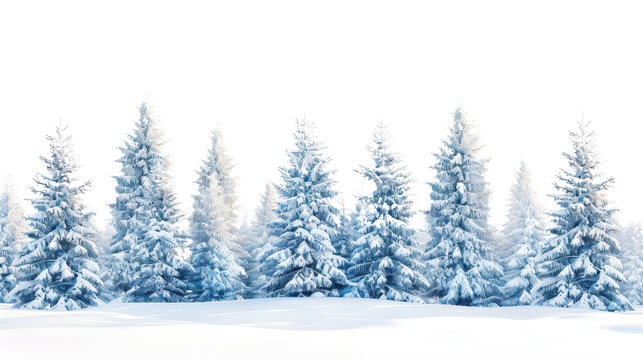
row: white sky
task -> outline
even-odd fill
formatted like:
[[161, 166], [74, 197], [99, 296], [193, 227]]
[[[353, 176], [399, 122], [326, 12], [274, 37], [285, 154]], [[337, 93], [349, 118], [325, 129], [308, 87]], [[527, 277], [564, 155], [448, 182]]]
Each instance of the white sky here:
[[28, 197], [34, 173], [44, 170], [38, 155], [47, 154], [46, 136], [60, 120], [70, 125], [82, 174], [95, 184], [86, 202], [98, 215], [98, 224], [109, 216], [107, 204], [113, 201], [118, 149], [137, 120], [137, 106], [145, 99], [153, 106], [168, 139], [167, 151], [172, 153], [174, 184], [184, 212], [190, 211], [196, 169], [205, 155], [211, 129], [220, 126], [235, 162], [243, 211], [251, 214], [267, 180], [278, 180], [278, 167], [286, 162], [285, 150], [291, 146], [295, 118], [303, 117], [316, 122], [318, 131], [334, 161], [339, 187], [348, 201], [367, 188], [353, 169], [359, 164], [369, 164], [366, 149], [374, 125], [381, 119], [390, 125], [394, 143], [415, 178], [414, 197], [418, 209], [427, 209], [432, 156], [447, 133], [453, 109], [461, 102], [472, 119], [476, 121], [489, 163], [488, 179], [492, 187], [492, 224], [503, 223], [509, 189], [521, 157], [529, 162], [538, 189], [543, 196], [552, 192], [557, 169], [566, 164], [560, 153], [571, 147], [567, 134], [584, 115], [596, 131], [604, 172], [614, 176], [617, 182], [610, 195], [622, 221], [641, 221], [641, 132], [643, 88], [642, 3], [613, 1], [494, 2], [307, 1], [153, 2], [11, 2], [0, 2], [0, 179], [10, 173], [20, 196]]

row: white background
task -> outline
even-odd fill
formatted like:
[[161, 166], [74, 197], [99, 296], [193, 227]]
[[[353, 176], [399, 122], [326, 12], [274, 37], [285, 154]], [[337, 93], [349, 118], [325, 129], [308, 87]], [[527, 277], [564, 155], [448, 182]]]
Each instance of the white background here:
[[395, 145], [415, 179], [414, 198], [417, 210], [427, 209], [432, 157], [451, 125], [451, 113], [460, 103], [478, 125], [485, 156], [490, 157], [488, 179], [492, 187], [492, 224], [503, 224], [509, 189], [521, 157], [530, 164], [537, 187], [545, 202], [559, 167], [566, 165], [561, 153], [571, 148], [567, 133], [584, 116], [595, 129], [604, 172], [617, 178], [610, 195], [623, 222], [641, 221], [641, 132], [643, 88], [643, 10], [635, 1], [441, 2], [320, 1], [138, 2], [0, 1], [0, 180], [10, 173], [18, 193], [26, 199], [36, 171], [44, 170], [37, 157], [47, 153], [46, 136], [60, 120], [71, 127], [82, 176], [93, 181], [93, 189], [86, 197], [88, 205], [98, 214], [97, 224], [102, 227], [109, 216], [107, 204], [113, 201], [118, 151], [138, 116], [137, 107], [144, 100], [152, 105], [167, 135], [167, 152], [172, 154], [174, 183], [183, 211], [190, 212], [196, 170], [207, 152], [210, 131], [219, 125], [235, 162], [243, 214], [251, 214], [267, 181], [278, 181], [278, 167], [286, 163], [285, 150], [291, 146], [295, 117], [314, 121], [338, 172], [336, 178], [347, 203], [368, 188], [354, 171], [358, 164], [368, 164], [366, 146], [377, 121], [389, 123]]

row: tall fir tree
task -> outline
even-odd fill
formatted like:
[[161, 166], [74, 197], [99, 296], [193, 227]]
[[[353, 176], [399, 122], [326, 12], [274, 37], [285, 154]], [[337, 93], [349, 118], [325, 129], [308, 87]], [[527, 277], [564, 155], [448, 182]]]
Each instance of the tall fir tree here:
[[624, 269], [623, 272], [626, 281], [623, 287], [623, 295], [627, 297], [631, 304], [638, 305], [643, 305], [643, 227], [639, 224], [629, 224], [620, 235], [620, 240], [623, 250], [622, 256]]
[[548, 234], [545, 228], [542, 210], [534, 192], [532, 188], [531, 175], [525, 163], [521, 162], [517, 175], [516, 182], [512, 188], [507, 222], [504, 226], [501, 235], [505, 243], [510, 246], [507, 256], [502, 259], [505, 274], [504, 297], [503, 305], [513, 306], [518, 305], [529, 305], [533, 302], [532, 291], [539, 281], [535, 268], [535, 259]]
[[487, 223], [489, 190], [485, 179], [486, 161], [479, 159], [479, 144], [471, 125], [459, 107], [454, 113], [454, 121], [448, 138], [436, 155], [437, 162], [433, 167], [437, 173], [435, 182], [430, 183], [432, 204], [427, 214], [430, 232], [430, 240], [427, 244], [425, 256], [428, 264], [429, 280], [432, 286], [428, 296], [437, 297], [441, 303], [460, 305], [489, 306], [500, 303], [503, 296], [499, 280], [503, 273], [501, 266], [494, 261], [494, 254], [489, 245], [491, 231]]
[[15, 285], [16, 281], [13, 271], [10, 267], [15, 257], [20, 250], [26, 239], [26, 233], [28, 228], [22, 207], [16, 197], [13, 189], [7, 181], [4, 193], [0, 197], [0, 302], [10, 302], [8, 295]]
[[150, 116], [147, 104], [143, 103], [139, 108], [139, 117], [132, 134], [128, 134], [128, 138], [124, 145], [119, 148], [122, 154], [118, 161], [121, 167], [119, 175], [115, 176], [117, 198], [111, 206], [114, 232], [109, 249], [110, 255], [107, 262], [109, 267], [107, 281], [108, 286], [114, 291], [116, 296], [121, 296], [132, 288], [136, 270], [135, 265], [131, 260], [133, 246], [139, 242], [143, 237], [144, 224], [149, 216], [149, 199], [146, 190], [152, 180], [154, 168], [162, 166], [164, 159], [160, 152], [161, 144], [161, 135], [158, 129], [155, 119]]
[[183, 301], [188, 291], [188, 279], [191, 273], [191, 267], [183, 258], [181, 252], [186, 243], [186, 236], [179, 229], [177, 223], [180, 219], [175, 196], [172, 190], [168, 173], [169, 162], [162, 153], [163, 139], [156, 121], [147, 105], [143, 103], [139, 108], [139, 119], [136, 123], [135, 128], [125, 145], [120, 148], [122, 155], [119, 161], [121, 165], [121, 174], [115, 177], [117, 181], [117, 199], [112, 205], [113, 223], [116, 232], [111, 241], [110, 284], [118, 296], [124, 296], [123, 300], [136, 302], [159, 301]]
[[289, 152], [289, 166], [281, 168], [282, 183], [278, 188], [279, 199], [276, 211], [278, 219], [270, 225], [273, 238], [270, 253], [266, 255], [264, 267], [267, 271], [267, 280], [262, 288], [263, 294], [270, 297], [283, 296], [338, 296], [342, 288], [348, 284], [345, 274], [340, 268], [345, 259], [337, 255], [330, 240], [338, 231], [340, 213], [334, 199], [338, 193], [333, 189], [335, 182], [332, 178], [333, 172], [327, 169], [329, 158], [323, 154], [323, 147], [314, 137], [312, 124], [304, 120], [296, 122], [295, 141], [295, 148]]
[[352, 266], [346, 271], [354, 284], [345, 295], [349, 296], [416, 302], [423, 302], [420, 296], [428, 290], [429, 284], [422, 273], [424, 266], [420, 260], [422, 253], [413, 237], [414, 231], [408, 222], [413, 214], [412, 205], [408, 194], [410, 181], [409, 176], [398, 155], [390, 149], [389, 137], [385, 126], [380, 123], [376, 128], [373, 139], [373, 145], [368, 147], [373, 161], [373, 167], [362, 166], [357, 172], [374, 184], [373, 193], [361, 199], [369, 205], [359, 237], [350, 242]]
[[18, 283], [8, 296], [16, 299], [20, 307], [35, 309], [60, 309], [73, 310], [104, 303], [99, 296], [103, 285], [99, 272], [97, 249], [92, 240], [96, 236], [90, 221], [92, 213], [87, 212], [80, 198], [91, 184], [78, 181], [75, 176], [76, 168], [71, 148], [71, 138], [65, 134], [66, 128], [57, 127], [55, 135], [46, 137], [50, 144], [50, 157], [40, 157], [47, 167], [47, 173], [35, 177], [36, 186], [31, 189], [36, 196], [31, 202], [37, 212], [28, 218], [31, 229], [28, 233], [29, 240], [13, 263]]
[[[227, 177], [228, 167], [222, 164], [218, 133], [214, 133], [211, 138], [212, 144], [207, 156], [197, 174], [198, 193], [193, 197], [193, 211], [190, 221], [190, 227], [192, 239], [192, 246], [191, 263], [195, 270], [195, 276], [192, 281], [194, 288], [194, 296], [197, 301], [206, 301], [238, 299], [244, 297], [245, 287], [244, 280], [246, 276], [245, 270], [238, 262], [238, 258], [230, 251], [230, 246], [236, 244], [238, 235], [231, 222], [231, 208], [229, 204], [230, 196], [225, 191], [231, 191], [230, 184], [224, 181]], [[227, 184], [225, 188], [222, 184]]]
[[632, 309], [631, 305], [620, 292], [620, 284], [626, 280], [620, 272], [621, 264], [616, 256], [620, 250], [618, 241], [614, 236], [617, 230], [612, 218], [615, 209], [610, 208], [604, 192], [609, 189], [614, 180], [613, 178], [602, 179], [598, 173], [599, 162], [595, 153], [594, 133], [588, 130], [588, 124], [580, 122], [578, 132], [570, 132], [573, 148], [573, 153], [562, 153], [569, 165], [569, 169], [562, 169], [555, 186], [558, 193], [553, 197], [558, 207], [557, 211], [551, 214], [554, 225], [551, 231], [553, 237], [546, 242], [542, 253], [538, 258], [538, 270], [542, 281], [536, 289], [539, 297], [535, 303], [551, 306], [566, 307], [582, 307], [611, 311]]

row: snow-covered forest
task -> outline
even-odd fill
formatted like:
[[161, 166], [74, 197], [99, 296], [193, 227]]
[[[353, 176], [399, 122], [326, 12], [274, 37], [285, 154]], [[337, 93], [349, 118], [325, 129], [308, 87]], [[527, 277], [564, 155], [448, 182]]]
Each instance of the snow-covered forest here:
[[116, 196], [111, 203], [111, 221], [100, 234], [92, 212], [82, 201], [93, 179], [78, 178], [71, 127], [57, 126], [47, 138], [50, 153], [42, 155], [42, 171], [34, 171], [31, 202], [34, 211], [26, 211], [15, 197], [14, 187], [28, 184], [7, 184], [0, 199], [0, 301], [22, 308], [75, 310], [108, 303], [153, 302], [200, 302], [285, 297], [340, 297], [382, 299], [407, 302], [492, 307], [541, 305], [566, 308], [573, 307], [623, 312], [643, 303], [643, 231], [640, 224], [619, 224], [613, 216], [617, 210], [607, 199], [614, 179], [603, 171], [591, 123], [581, 122], [569, 132], [569, 151], [560, 150], [567, 165], [559, 171], [550, 194], [556, 206], [545, 210], [533, 188], [528, 162], [517, 163], [505, 225], [497, 229], [488, 223], [490, 186], [485, 177], [488, 159], [479, 154], [484, 142], [462, 108], [454, 109], [451, 126], [431, 164], [435, 177], [424, 180], [430, 189], [430, 198], [424, 200], [425, 228], [414, 228], [409, 219], [415, 214], [409, 191], [410, 175], [384, 122], [371, 129], [373, 142], [364, 145], [371, 159], [366, 164], [355, 164], [355, 171], [371, 184], [369, 192], [352, 194], [359, 198], [354, 209], [345, 208], [340, 200], [332, 160], [310, 120], [294, 121], [292, 144], [283, 144], [288, 160], [280, 169], [281, 181], [267, 184], [250, 222], [240, 220], [234, 160], [223, 144], [224, 132], [213, 129], [210, 146], [203, 150], [203, 161], [193, 177], [197, 187], [190, 214], [181, 213], [171, 179], [172, 166], [164, 149], [166, 138], [152, 109], [143, 102], [136, 121], [120, 146], [119, 173], [113, 174]]

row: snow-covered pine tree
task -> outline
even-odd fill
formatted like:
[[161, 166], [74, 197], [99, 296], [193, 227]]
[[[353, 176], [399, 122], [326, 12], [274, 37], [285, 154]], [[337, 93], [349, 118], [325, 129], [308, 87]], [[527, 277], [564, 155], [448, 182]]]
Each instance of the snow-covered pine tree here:
[[277, 220], [277, 217], [275, 212], [277, 197], [274, 184], [270, 183], [266, 184], [264, 192], [260, 195], [260, 202], [258, 206], [255, 210], [255, 216], [250, 226], [250, 230], [246, 241], [244, 244], [245, 249], [250, 253], [254, 252], [258, 248], [262, 246], [268, 242], [269, 234], [270, 233], [269, 224]]
[[168, 160], [162, 153], [162, 143], [161, 134], [147, 104], [143, 103], [139, 109], [140, 117], [136, 124], [133, 134], [121, 149], [123, 155], [119, 161], [122, 166], [121, 174], [117, 178], [117, 198], [112, 207], [116, 233], [112, 240], [112, 283], [119, 295], [123, 294], [126, 302], [155, 302], [184, 301], [189, 287], [187, 281], [191, 275], [192, 267], [183, 259], [182, 251], [186, 243], [186, 236], [179, 228], [177, 224], [180, 218], [174, 194], [170, 185], [168, 170]]
[[506, 243], [512, 246], [502, 261], [505, 274], [504, 298], [503, 305], [513, 306], [518, 305], [530, 305], [533, 300], [531, 293], [539, 281], [535, 269], [535, 259], [548, 234], [545, 229], [542, 211], [531, 184], [531, 176], [525, 162], [521, 162], [516, 181], [512, 188], [507, 222], [504, 226], [501, 235]]
[[422, 253], [413, 237], [414, 231], [409, 224], [409, 220], [413, 214], [411, 201], [408, 194], [410, 181], [409, 176], [398, 155], [390, 149], [389, 137], [385, 127], [381, 122], [374, 132], [373, 145], [368, 147], [373, 161], [373, 166], [369, 167], [363, 166], [358, 169], [359, 173], [374, 184], [373, 193], [364, 197], [363, 201], [370, 206], [360, 230], [361, 234], [350, 243], [350, 249], [352, 266], [346, 271], [354, 285], [350, 286], [345, 296], [375, 298], [401, 301], [422, 302], [421, 295], [428, 290], [429, 284], [422, 273], [424, 266], [420, 260]]
[[260, 298], [270, 296], [265, 292], [268, 290], [265, 286], [275, 270], [274, 267], [276, 263], [276, 260], [268, 259], [271, 255], [277, 251], [275, 244], [277, 242], [278, 238], [271, 236], [272, 230], [267, 233], [267, 242], [253, 251], [252, 260], [248, 273], [248, 283], [250, 288], [249, 297], [254, 298]]
[[40, 157], [46, 166], [48, 173], [37, 176], [35, 180], [37, 186], [31, 189], [36, 196], [31, 201], [37, 213], [28, 218], [31, 229], [28, 233], [29, 240], [22, 248], [19, 255], [12, 264], [18, 283], [8, 296], [17, 300], [19, 307], [37, 309], [61, 309], [72, 310], [104, 303], [99, 297], [103, 284], [99, 276], [99, 267], [96, 262], [98, 254], [92, 239], [96, 235], [89, 219], [94, 215], [86, 210], [80, 199], [90, 185], [90, 182], [79, 182], [75, 177], [76, 166], [72, 154], [70, 137], [65, 134], [66, 127], [57, 127], [55, 135], [47, 137], [50, 144], [51, 157]]
[[0, 197], [0, 302], [11, 302], [7, 295], [12, 290], [16, 283], [16, 279], [10, 266], [16, 255], [20, 250], [26, 239], [26, 233], [28, 229], [22, 207], [15, 197], [15, 193], [9, 183], [7, 182], [4, 193]]
[[239, 243], [244, 249], [244, 250], [250, 254], [250, 251], [248, 251], [248, 244], [250, 241], [252, 229], [251, 228], [251, 221], [248, 215], [240, 216], [240, 221], [237, 230], [239, 239]]
[[570, 132], [573, 145], [573, 153], [563, 153], [569, 164], [569, 169], [562, 169], [558, 177], [559, 182], [555, 184], [558, 194], [553, 196], [558, 206], [558, 210], [551, 214], [554, 225], [551, 232], [554, 236], [545, 243], [543, 251], [538, 258], [538, 274], [542, 281], [536, 289], [539, 297], [535, 303], [551, 306], [568, 307], [582, 307], [611, 311], [632, 309], [631, 305], [620, 292], [620, 284], [626, 281], [620, 271], [621, 264], [616, 256], [620, 250], [618, 241], [614, 236], [617, 230], [612, 218], [615, 209], [610, 208], [604, 192], [613, 184], [613, 178], [602, 179], [597, 172], [599, 162], [595, 153], [593, 138], [595, 134], [588, 130], [588, 124], [580, 122], [578, 132]]
[[[347, 209], [343, 200], [341, 204], [340, 223], [339, 232], [331, 238], [331, 242], [336, 251], [336, 254], [348, 260], [350, 256], [349, 247], [350, 242], [356, 235], [353, 227], [351, 226], [353, 217], [358, 216]], [[350, 265], [350, 261], [347, 261], [343, 270]]]
[[[221, 189], [222, 195], [219, 213], [220, 221], [223, 221], [230, 230], [226, 232], [226, 236], [223, 240], [236, 257], [236, 262], [245, 267], [250, 255], [242, 246], [238, 230], [236, 227], [237, 217], [237, 207], [236, 180], [232, 175], [232, 171], [234, 167], [225, 147], [223, 144], [223, 138], [221, 130], [214, 130], [211, 135], [211, 144], [206, 158], [197, 172], [198, 176], [197, 182], [198, 188], [197, 195], [194, 196], [194, 202], [203, 201], [198, 198], [207, 199], [211, 196], [209, 188], [210, 179], [216, 179], [218, 185]], [[197, 218], [191, 220], [193, 224], [197, 224], [203, 220], [199, 218], [202, 214], [194, 213]]]
[[265, 284], [267, 271], [262, 271], [262, 265], [267, 254], [271, 254], [270, 233], [269, 225], [278, 219], [275, 212], [276, 206], [276, 193], [273, 184], [267, 184], [264, 191], [261, 195], [259, 206], [255, 209], [255, 217], [252, 222], [249, 233], [244, 244], [245, 249], [251, 254], [251, 259], [248, 265], [248, 277], [249, 297], [260, 297], [261, 293], [260, 288]]
[[144, 223], [150, 215], [149, 206], [149, 195], [145, 189], [151, 185], [153, 168], [163, 167], [164, 158], [160, 152], [161, 144], [161, 135], [154, 118], [150, 116], [147, 104], [143, 103], [139, 108], [139, 117], [132, 134], [128, 134], [128, 138], [124, 145], [119, 148], [122, 154], [118, 161], [121, 167], [119, 175], [115, 176], [117, 196], [115, 202], [111, 204], [112, 216], [112, 224], [114, 231], [109, 250], [110, 254], [107, 263], [109, 267], [106, 283], [118, 298], [131, 289], [136, 270], [135, 265], [131, 260], [132, 247], [143, 238]]
[[353, 211], [350, 212], [346, 218], [346, 222], [341, 223], [345, 229], [344, 231], [348, 234], [348, 242], [343, 252], [339, 252], [342, 256], [346, 257], [350, 264], [350, 259], [352, 255], [351, 250], [351, 243], [358, 239], [366, 233], [366, 229], [369, 223], [368, 215], [373, 212], [373, 205], [369, 203], [368, 198], [359, 197], [356, 202]]
[[190, 261], [195, 270], [194, 276], [192, 280], [193, 296], [196, 301], [210, 301], [239, 299], [243, 297], [246, 289], [244, 282], [246, 275], [244, 268], [238, 264], [237, 259], [231, 251], [229, 246], [237, 235], [230, 222], [229, 213], [230, 209], [224, 189], [220, 184], [221, 177], [217, 169], [218, 148], [215, 135], [213, 139], [213, 145], [209, 151], [206, 159], [197, 174], [198, 192], [193, 198], [193, 213], [190, 219], [190, 227], [192, 239], [192, 252]]
[[487, 223], [488, 211], [488, 186], [485, 180], [485, 160], [478, 159], [479, 145], [471, 124], [459, 107], [454, 113], [454, 121], [448, 138], [436, 155], [437, 161], [433, 168], [437, 173], [437, 181], [430, 183], [432, 203], [427, 217], [431, 238], [427, 244], [425, 256], [428, 264], [428, 278], [432, 287], [428, 296], [438, 297], [440, 303], [462, 305], [488, 306], [501, 303], [502, 291], [499, 280], [503, 273], [502, 268], [493, 259], [493, 252], [489, 245], [491, 232]]
[[281, 168], [283, 184], [277, 187], [279, 198], [276, 212], [278, 219], [270, 225], [274, 237], [271, 243], [271, 252], [266, 256], [267, 281], [262, 288], [264, 294], [271, 297], [282, 296], [338, 296], [342, 288], [349, 283], [340, 267], [345, 260], [336, 254], [330, 239], [337, 233], [339, 224], [339, 210], [334, 200], [337, 193], [333, 188], [335, 181], [331, 179], [333, 172], [327, 169], [329, 160], [323, 153], [323, 146], [314, 138], [312, 124], [304, 120], [296, 122], [295, 149], [289, 151], [289, 166]]
[[623, 286], [623, 295], [627, 297], [630, 302], [635, 305], [643, 305], [643, 227], [639, 224], [631, 224], [625, 228], [621, 234], [620, 239], [623, 250], [622, 256], [624, 269], [623, 274], [627, 282]]

